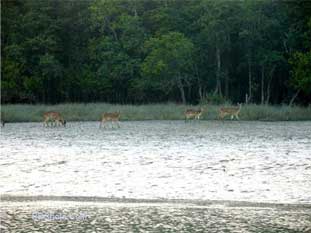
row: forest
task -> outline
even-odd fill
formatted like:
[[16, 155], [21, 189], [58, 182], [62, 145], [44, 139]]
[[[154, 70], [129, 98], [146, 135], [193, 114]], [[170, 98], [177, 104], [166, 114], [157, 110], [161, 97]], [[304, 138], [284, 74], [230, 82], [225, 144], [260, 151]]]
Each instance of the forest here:
[[251, 0], [235, 1], [211, 0], [107, 0], [70, 1], [55, 0], [1, 0], [1, 104], [16, 103], [47, 104], [100, 102], [124, 104], [175, 103], [191, 104], [208, 103], [218, 104], [227, 102], [234, 103], [238, 102], [260, 104], [294, 104], [308, 106], [311, 102], [311, 1]]

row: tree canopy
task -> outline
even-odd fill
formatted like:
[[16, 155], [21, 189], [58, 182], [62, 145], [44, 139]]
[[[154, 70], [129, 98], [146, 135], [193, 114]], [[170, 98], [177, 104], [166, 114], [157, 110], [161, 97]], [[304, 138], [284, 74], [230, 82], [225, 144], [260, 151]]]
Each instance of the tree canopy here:
[[80, 102], [143, 103], [164, 102], [197, 103], [219, 98], [226, 101], [274, 104], [290, 103], [294, 102], [306, 105], [311, 103], [311, 1], [276, 1], [272, 0], [254, 1], [196, 0], [114, 0], [65, 1], [57, 0], [1, 0], [2, 23], [1, 28], [1, 103], [43, 103]]

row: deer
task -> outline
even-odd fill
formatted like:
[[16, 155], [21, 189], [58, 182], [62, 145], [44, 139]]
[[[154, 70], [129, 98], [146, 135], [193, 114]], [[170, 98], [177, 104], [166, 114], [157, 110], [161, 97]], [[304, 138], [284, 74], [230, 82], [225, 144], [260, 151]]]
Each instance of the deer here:
[[51, 125], [52, 127], [54, 122], [56, 127], [60, 125], [65, 127], [66, 126], [66, 122], [59, 112], [49, 111], [51, 112], [45, 112], [43, 115], [44, 119], [43, 124], [44, 126], [48, 127], [48, 123], [51, 122], [52, 122]]
[[185, 122], [187, 122], [187, 120], [192, 119], [190, 118], [200, 120], [200, 118], [204, 110], [203, 109], [203, 108], [198, 109], [200, 110], [188, 109], [184, 112], [185, 118]]
[[105, 123], [109, 121], [112, 123], [112, 127], [113, 127], [113, 123], [116, 123], [119, 129], [120, 127], [119, 120], [120, 116], [120, 112], [111, 112], [113, 113], [106, 112], [108, 113], [103, 113], [101, 117], [100, 128], [101, 128], [103, 124], [105, 128], [106, 126], [106, 124]]
[[238, 121], [239, 120], [239, 116], [238, 116], [241, 110], [242, 104], [241, 105], [239, 102], [238, 107], [223, 107], [219, 109], [219, 119], [222, 119], [223, 120], [225, 116], [229, 115], [231, 116], [231, 120], [233, 120], [235, 117]]

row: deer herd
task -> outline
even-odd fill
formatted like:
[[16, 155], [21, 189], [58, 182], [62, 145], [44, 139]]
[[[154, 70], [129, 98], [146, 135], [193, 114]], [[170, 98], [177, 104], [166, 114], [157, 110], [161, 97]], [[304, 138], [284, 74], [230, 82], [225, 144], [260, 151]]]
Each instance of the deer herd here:
[[[66, 126], [66, 120], [64, 120], [63, 116], [58, 112], [52, 111], [48, 111], [50, 112], [45, 112], [43, 115], [43, 125], [47, 127], [50, 126]], [[223, 107], [219, 109], [218, 115], [218, 119], [219, 119], [223, 120], [226, 116], [230, 116], [232, 121], [235, 117], [238, 121], [239, 119], [239, 114], [241, 110], [242, 105], [240, 104], [239, 103], [237, 107]], [[100, 122], [100, 129], [102, 126], [106, 127], [106, 122], [111, 122], [112, 126], [115, 125], [119, 128], [120, 126], [119, 122], [120, 118], [120, 112], [106, 112], [101, 115]], [[187, 109], [184, 113], [185, 118], [185, 122], [186, 122], [192, 119], [195, 120], [200, 120], [201, 117], [204, 111], [207, 111], [203, 108], [199, 108], [201, 109]], [[1, 125], [2, 127], [6, 124], [5, 123], [2, 119], [1, 121]]]

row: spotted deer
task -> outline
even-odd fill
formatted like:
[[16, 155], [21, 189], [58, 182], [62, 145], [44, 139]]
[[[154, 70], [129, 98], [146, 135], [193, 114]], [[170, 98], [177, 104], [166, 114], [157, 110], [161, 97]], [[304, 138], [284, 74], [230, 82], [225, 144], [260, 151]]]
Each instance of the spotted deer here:
[[104, 124], [104, 128], [106, 126], [105, 122], [111, 122], [112, 124], [112, 128], [113, 126], [113, 124], [116, 123], [118, 128], [120, 128], [119, 120], [120, 118], [120, 112], [114, 112], [110, 113], [106, 112], [108, 113], [103, 113], [101, 119], [100, 126], [101, 128]]
[[239, 114], [241, 110], [242, 105], [240, 104], [238, 104], [238, 107], [223, 107], [219, 109], [219, 119], [222, 119], [223, 120], [225, 116], [229, 115], [231, 116], [231, 120], [233, 120], [235, 117], [238, 121], [239, 119]]
[[198, 109], [200, 110], [188, 109], [184, 112], [185, 118], [185, 122], [190, 119], [193, 119], [200, 120], [200, 118], [203, 112], [203, 108]]
[[49, 121], [51, 124], [51, 126], [66, 126], [66, 122], [59, 112], [49, 111], [51, 112], [45, 112], [43, 115], [44, 118], [43, 125], [47, 127], [48, 125], [49, 127]]

